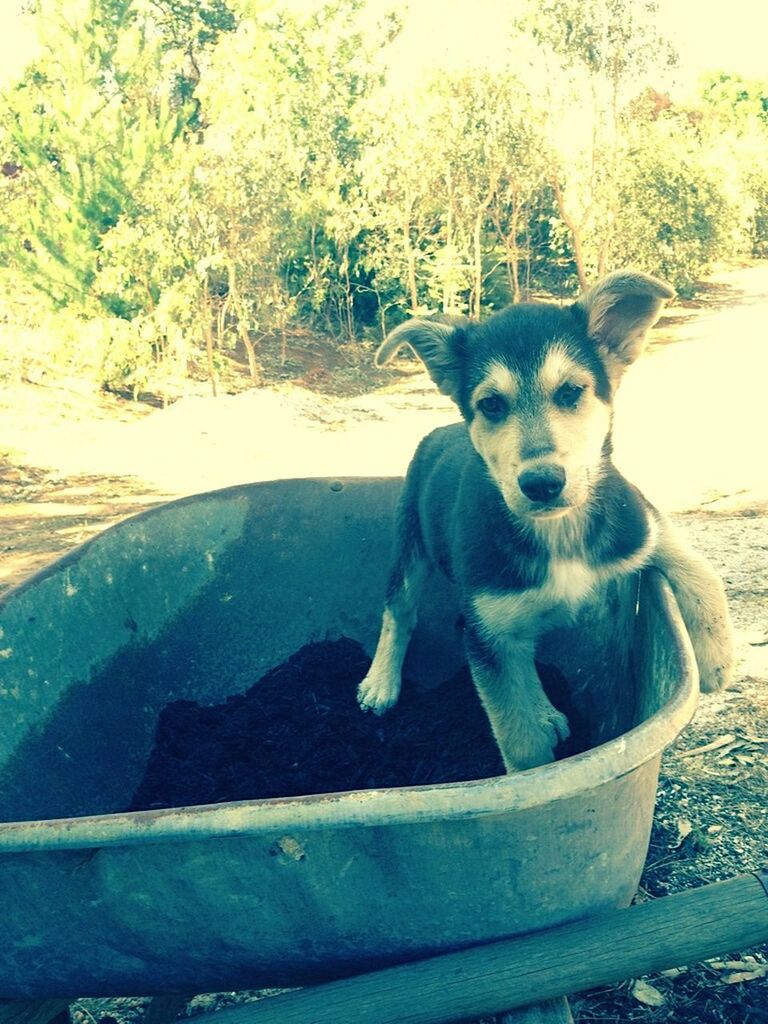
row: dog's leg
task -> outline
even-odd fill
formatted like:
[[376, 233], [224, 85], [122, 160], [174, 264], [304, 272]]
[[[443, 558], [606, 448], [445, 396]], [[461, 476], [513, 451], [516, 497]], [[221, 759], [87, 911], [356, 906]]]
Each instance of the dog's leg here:
[[472, 677], [486, 711], [492, 730], [508, 772], [514, 772], [553, 762], [556, 744], [567, 739], [570, 733], [567, 718], [552, 705], [544, 691], [534, 663], [535, 641], [508, 636], [489, 647], [472, 628], [467, 629], [467, 650]]
[[423, 559], [418, 558], [410, 563], [406, 572], [396, 568], [391, 579], [377, 647], [369, 671], [358, 687], [357, 696], [361, 709], [380, 715], [397, 702], [400, 693], [402, 667], [410, 640], [417, 621], [419, 606], [428, 569]]
[[702, 692], [716, 691], [727, 685], [731, 679], [735, 659], [733, 629], [723, 583], [705, 558], [696, 552], [671, 522], [663, 516], [658, 516], [659, 533], [652, 561], [669, 581], [691, 640], [698, 666]]

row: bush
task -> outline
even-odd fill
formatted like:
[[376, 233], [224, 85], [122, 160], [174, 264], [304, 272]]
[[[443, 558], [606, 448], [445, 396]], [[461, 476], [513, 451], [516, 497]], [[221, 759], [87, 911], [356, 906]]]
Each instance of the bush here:
[[716, 260], [737, 250], [740, 219], [735, 198], [729, 195], [723, 182], [687, 138], [675, 138], [673, 131], [658, 132], [655, 127], [650, 130], [657, 136], [628, 152], [620, 188], [613, 265], [632, 264], [655, 273], [667, 280], [683, 295], [692, 293], [694, 284]]

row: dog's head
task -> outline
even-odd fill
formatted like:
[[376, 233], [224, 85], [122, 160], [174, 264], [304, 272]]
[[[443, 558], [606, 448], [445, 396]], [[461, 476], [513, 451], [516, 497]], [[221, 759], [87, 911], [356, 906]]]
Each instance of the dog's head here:
[[609, 457], [613, 396], [624, 370], [639, 356], [647, 330], [656, 322], [663, 304], [675, 294], [667, 284], [635, 271], [621, 271], [608, 275], [577, 302], [564, 308], [548, 303], [515, 305], [477, 323], [462, 317], [440, 316], [410, 320], [396, 328], [383, 343], [376, 356], [377, 366], [386, 363], [404, 343], [412, 346], [440, 390], [454, 399], [468, 425], [470, 437], [512, 513], [541, 520], [563, 516], [586, 502]]

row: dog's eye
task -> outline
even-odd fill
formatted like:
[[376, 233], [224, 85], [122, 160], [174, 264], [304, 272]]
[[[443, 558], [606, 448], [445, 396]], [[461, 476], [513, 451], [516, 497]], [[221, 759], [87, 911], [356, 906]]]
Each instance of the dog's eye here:
[[504, 418], [507, 412], [507, 404], [505, 400], [501, 395], [495, 394], [491, 394], [480, 399], [477, 404], [477, 407], [486, 418], [491, 421], [499, 421]]
[[555, 404], [564, 409], [574, 409], [578, 404], [585, 390], [585, 386], [571, 383], [565, 383], [556, 390], [553, 397]]

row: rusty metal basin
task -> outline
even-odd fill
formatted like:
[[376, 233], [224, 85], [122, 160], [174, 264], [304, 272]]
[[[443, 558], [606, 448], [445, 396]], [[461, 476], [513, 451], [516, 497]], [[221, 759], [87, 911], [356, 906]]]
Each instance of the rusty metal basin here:
[[[158, 714], [169, 701], [185, 698], [213, 704], [241, 691], [310, 642], [349, 636], [371, 652], [376, 639], [391, 541], [391, 518], [401, 483], [400, 479], [292, 480], [249, 485], [172, 502], [113, 527], [5, 596], [0, 606], [0, 900], [4, 912], [0, 954], [0, 998], [202, 991], [300, 984], [542, 928], [630, 902], [647, 852], [661, 752], [689, 721], [696, 703], [697, 679], [692, 653], [669, 589], [655, 572], [600, 594], [575, 627], [550, 637], [543, 658], [561, 666], [597, 728], [595, 748], [552, 765], [511, 776], [473, 782], [125, 813], [151, 750]], [[450, 629], [451, 593], [438, 587], [412, 646], [410, 673], [429, 686], [453, 672], [462, 653]]]

